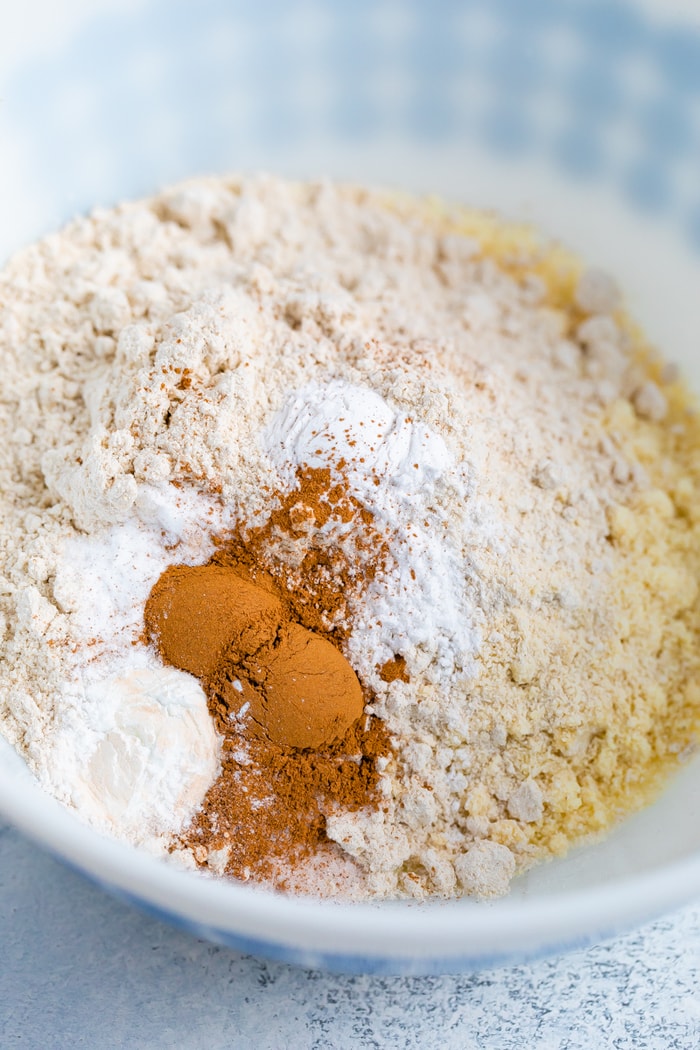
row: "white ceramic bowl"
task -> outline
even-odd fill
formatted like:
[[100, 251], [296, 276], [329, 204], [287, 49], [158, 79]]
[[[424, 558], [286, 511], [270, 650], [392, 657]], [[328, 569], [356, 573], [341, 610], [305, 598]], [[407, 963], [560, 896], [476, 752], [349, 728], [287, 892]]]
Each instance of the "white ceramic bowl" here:
[[[48, 5], [44, 0], [27, 0], [9, 15], [0, 38], [2, 164], [0, 168], [0, 257], [94, 203], [108, 204], [198, 172], [267, 168], [291, 176], [327, 175], [430, 192], [531, 221], [619, 276], [630, 306], [669, 359], [679, 362], [700, 391], [700, 27], [670, 5], [614, 0], [413, 0], [258, 2], [155, 0]], [[39, 790], [14, 752], [0, 740], [0, 811], [32, 837], [106, 889], [205, 938], [309, 966], [379, 973], [453, 972], [588, 943], [680, 904], [700, 892], [700, 761], [692, 760], [655, 805], [624, 822], [607, 840], [530, 872], [504, 901], [344, 906], [276, 897], [251, 888], [189, 874], [97, 835]]]

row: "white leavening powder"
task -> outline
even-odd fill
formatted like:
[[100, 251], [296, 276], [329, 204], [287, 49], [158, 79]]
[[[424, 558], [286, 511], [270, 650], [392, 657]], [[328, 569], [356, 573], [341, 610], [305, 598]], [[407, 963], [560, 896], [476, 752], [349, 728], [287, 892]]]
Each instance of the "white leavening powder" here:
[[[354, 607], [348, 651], [353, 666], [365, 681], [375, 680], [377, 668], [397, 655], [404, 657], [412, 673], [422, 669], [421, 651], [439, 653], [433, 673], [447, 683], [457, 675], [474, 676], [481, 610], [470, 595], [443, 502], [436, 497], [436, 483], [442, 480], [465, 505], [465, 517], [469, 515], [464, 474], [439, 434], [414, 417], [395, 410], [371, 388], [337, 380], [326, 383], [314, 382], [295, 392], [273, 418], [264, 435], [264, 445], [286, 484], [292, 484], [294, 467], [333, 467], [356, 499], [372, 513], [377, 531], [391, 530], [390, 568], [377, 574]], [[483, 526], [482, 542], [489, 543], [488, 526]]]
[[219, 770], [217, 736], [207, 709], [206, 698], [196, 679], [182, 672], [140, 661], [138, 656], [125, 662], [121, 673], [105, 674], [85, 683], [66, 684], [58, 699], [63, 712], [49, 743], [43, 765], [41, 781], [60, 799], [71, 804], [84, 817], [100, 829], [154, 849], [154, 844], [176, 831], [192, 816]]
[[171, 561], [174, 548], [183, 562], [199, 562], [211, 553], [210, 530], [225, 528], [221, 510], [207, 497], [161, 485], [142, 485], [130, 519], [99, 530], [94, 536], [79, 535], [65, 541], [56, 562], [53, 595], [58, 607], [70, 617], [72, 633], [84, 641], [74, 654], [64, 656], [64, 676], [58, 688], [52, 728], [35, 759], [38, 778], [56, 797], [71, 804], [96, 827], [155, 850], [167, 846], [170, 837], [192, 816], [219, 770], [219, 743], [201, 686], [192, 676], [164, 666], [143, 640], [143, 609], [151, 587]]

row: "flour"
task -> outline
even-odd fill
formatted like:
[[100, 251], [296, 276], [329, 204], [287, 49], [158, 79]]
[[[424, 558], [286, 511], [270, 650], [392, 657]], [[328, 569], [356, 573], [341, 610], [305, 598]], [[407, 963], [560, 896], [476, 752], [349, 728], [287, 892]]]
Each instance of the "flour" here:
[[[346, 652], [395, 743], [394, 756], [380, 767], [381, 808], [326, 817], [344, 893], [380, 897], [503, 893], [514, 872], [613, 822], [619, 809], [639, 804], [647, 771], [689, 743], [691, 721], [677, 705], [691, 705], [697, 631], [696, 482], [690, 465], [695, 446], [673, 377], [640, 364], [617, 315], [617, 286], [598, 272], [585, 273], [564, 307], [535, 266], [500, 265], [445, 217], [422, 205], [321, 183], [302, 186], [263, 178], [194, 180], [154, 198], [81, 219], [17, 256], [0, 277], [0, 363], [14, 381], [0, 403], [0, 483], [9, 499], [0, 531], [0, 606], [4, 627], [0, 726], [47, 788], [101, 829], [159, 851], [187, 822], [219, 770], [219, 745], [195, 679], [164, 667], [141, 637], [143, 602], [167, 564], [197, 564], [211, 556], [214, 536], [265, 522], [301, 463], [344, 465], [351, 491], [388, 535], [389, 558], [364, 590], [351, 596]], [[395, 656], [405, 660], [408, 680], [383, 681], [380, 666]], [[309, 864], [295, 885], [333, 892]], [[685, 536], [666, 504], [684, 508]], [[639, 617], [627, 604], [627, 594], [641, 595]]]

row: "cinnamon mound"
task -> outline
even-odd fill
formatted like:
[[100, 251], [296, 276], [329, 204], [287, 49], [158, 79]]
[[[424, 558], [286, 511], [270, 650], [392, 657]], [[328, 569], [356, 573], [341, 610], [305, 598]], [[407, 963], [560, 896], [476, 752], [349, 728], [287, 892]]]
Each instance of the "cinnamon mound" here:
[[[297, 470], [296, 483], [290, 492], [270, 494], [279, 504], [266, 523], [215, 538], [216, 553], [206, 566], [169, 568], [154, 586], [146, 608], [146, 633], [166, 661], [200, 676], [212, 717], [223, 740], [221, 772], [192, 822], [172, 845], [189, 851], [199, 866], [245, 880], [262, 880], [280, 890], [299, 891], [296, 873], [310, 863], [336, 862], [341, 848], [326, 835], [326, 817], [332, 813], [376, 809], [384, 803], [378, 785], [394, 748], [384, 723], [371, 713], [361, 718], [364, 701], [373, 702], [340, 651], [350, 627], [348, 599], [371, 579], [386, 555], [386, 539], [343, 483], [328, 470], [304, 467]], [[297, 552], [293, 565], [280, 556], [280, 544]]]
[[280, 644], [271, 652], [265, 671], [264, 693], [266, 702], [265, 717], [269, 738], [277, 743], [286, 743], [292, 747], [317, 749], [343, 736], [362, 713], [364, 704], [361, 686], [352, 668], [340, 651], [328, 641], [297, 624], [292, 624], [283, 635]]
[[279, 598], [226, 566], [211, 563], [203, 566], [174, 566], [167, 569], [153, 587], [144, 611], [147, 637], [157, 645], [164, 662], [199, 677], [208, 695], [220, 697], [231, 715], [252, 735], [281, 746], [299, 749], [319, 749], [344, 736], [363, 711], [363, 693], [356, 674], [340, 651], [329, 641], [297, 623], [291, 622]]

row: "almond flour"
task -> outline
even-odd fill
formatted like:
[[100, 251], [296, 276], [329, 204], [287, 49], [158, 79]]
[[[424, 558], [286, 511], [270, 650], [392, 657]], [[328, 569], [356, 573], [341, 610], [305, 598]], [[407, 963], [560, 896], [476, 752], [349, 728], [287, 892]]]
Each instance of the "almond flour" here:
[[[196, 180], [148, 200], [83, 218], [17, 256], [0, 277], [0, 360], [13, 381], [0, 402], [0, 477], [7, 505], [0, 536], [3, 649], [1, 727], [45, 787], [100, 829], [218, 874], [229, 870], [238, 827], [260, 861], [254, 814], [267, 803], [254, 784], [262, 758], [243, 737], [232, 767], [230, 734], [215, 731], [202, 688], [190, 674], [167, 667], [143, 635], [143, 606], [167, 566], [205, 564], [226, 536], [259, 537], [254, 558], [290, 592], [300, 594], [305, 559], [339, 552], [358, 571], [342, 599], [314, 610], [321, 628], [334, 635], [369, 697], [366, 712], [392, 746], [368, 750], [367, 805], [326, 800], [314, 817], [324, 850], [274, 858], [259, 878], [296, 891], [353, 898], [504, 893], [514, 874], [609, 826], [646, 800], [697, 739], [700, 704], [700, 426], [674, 373], [649, 357], [622, 312], [612, 280], [475, 217], [368, 191], [261, 178]], [[296, 494], [309, 471], [327, 472], [366, 517], [327, 524]], [[222, 811], [235, 772], [252, 801], [244, 814]], [[382, 546], [362, 541], [365, 525]]]

